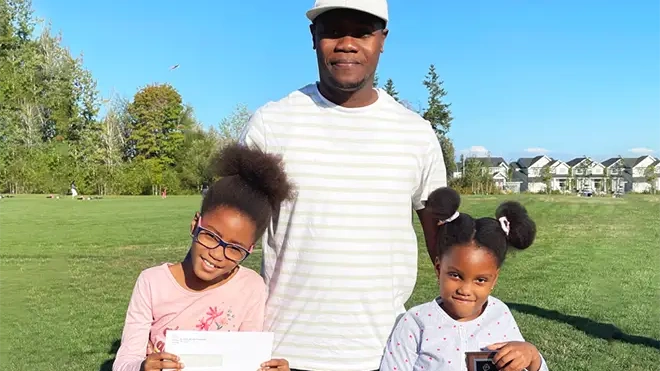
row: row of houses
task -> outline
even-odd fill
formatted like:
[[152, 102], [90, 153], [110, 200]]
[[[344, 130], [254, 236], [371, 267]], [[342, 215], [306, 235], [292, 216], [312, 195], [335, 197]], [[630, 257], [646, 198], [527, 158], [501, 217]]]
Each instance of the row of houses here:
[[601, 162], [588, 157], [578, 157], [566, 162], [543, 155], [530, 158], [520, 158], [516, 161], [508, 163], [501, 157], [472, 157], [456, 164], [458, 170], [454, 174], [455, 179], [462, 176], [466, 161], [480, 161], [489, 172], [494, 184], [501, 189], [507, 189], [514, 192], [530, 192], [534, 193], [547, 192], [549, 186], [551, 191], [578, 191], [587, 189], [597, 192], [628, 192], [643, 193], [660, 189], [660, 159], [647, 155], [634, 158], [613, 157]]

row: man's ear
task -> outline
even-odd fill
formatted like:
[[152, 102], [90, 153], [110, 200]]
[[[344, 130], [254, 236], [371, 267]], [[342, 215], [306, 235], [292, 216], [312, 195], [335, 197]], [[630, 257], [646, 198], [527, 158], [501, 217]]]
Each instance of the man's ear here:
[[382, 30], [383, 38], [381, 42], [381, 46], [380, 51], [382, 54], [384, 51], [384, 45], [386, 40], [389, 33], [389, 30], [385, 28], [385, 29]]
[[312, 46], [313, 50], [316, 50], [316, 46], [315, 31], [315, 26], [314, 24], [310, 24], [309, 29], [310, 29], [310, 33], [312, 38]]

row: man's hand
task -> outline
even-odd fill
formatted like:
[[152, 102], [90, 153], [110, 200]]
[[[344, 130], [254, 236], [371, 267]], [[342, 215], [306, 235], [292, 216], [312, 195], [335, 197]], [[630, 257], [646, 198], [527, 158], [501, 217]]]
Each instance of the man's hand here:
[[261, 364], [261, 368], [257, 371], [276, 371], [274, 370], [281, 371], [290, 371], [289, 364], [287, 360], [283, 359], [272, 359], [272, 360], [265, 362]]
[[488, 350], [497, 350], [493, 360], [499, 371], [521, 371], [525, 369], [529, 371], [538, 371], [541, 364], [539, 352], [535, 346], [526, 342], [506, 342], [502, 343], [498, 343], [488, 346]]

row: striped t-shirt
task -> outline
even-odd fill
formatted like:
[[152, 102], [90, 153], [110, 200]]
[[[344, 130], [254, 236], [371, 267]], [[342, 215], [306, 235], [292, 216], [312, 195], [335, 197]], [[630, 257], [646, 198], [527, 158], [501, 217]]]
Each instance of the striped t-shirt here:
[[280, 100], [261, 107], [253, 114], [242, 137], [243, 142], [267, 152], [283, 155], [287, 172], [298, 189], [295, 200], [283, 204], [264, 237], [262, 274], [269, 289], [264, 329], [275, 332], [274, 357], [288, 358], [291, 368], [309, 370], [365, 371], [378, 369], [386, 342], [398, 315], [405, 312], [404, 304], [410, 296], [416, 282], [418, 251], [416, 235], [412, 223], [412, 209], [422, 209], [428, 193], [446, 184], [446, 174], [441, 148], [429, 123], [397, 102], [382, 90], [378, 89], [379, 99], [368, 107], [346, 108], [331, 103], [320, 94], [315, 84], [310, 84]]

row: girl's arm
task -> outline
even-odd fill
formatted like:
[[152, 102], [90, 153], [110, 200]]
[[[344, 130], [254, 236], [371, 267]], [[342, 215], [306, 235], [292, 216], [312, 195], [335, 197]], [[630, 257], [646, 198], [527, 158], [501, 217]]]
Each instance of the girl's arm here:
[[411, 371], [418, 357], [418, 350], [421, 337], [421, 328], [414, 318], [406, 313], [398, 322], [393, 331], [391, 337], [386, 346], [384, 355], [381, 362], [380, 371]]
[[[513, 316], [507, 307], [505, 314], [504, 329], [504, 337], [506, 342], [526, 342], [521, 333], [519, 329], [518, 325]], [[538, 357], [534, 358], [528, 369], [530, 371], [549, 371], [547, 364], [539, 350], [538, 353]]]
[[267, 289], [263, 281], [257, 282], [258, 288], [254, 292], [254, 300], [248, 301], [249, 305], [245, 308], [246, 312], [245, 318], [239, 327], [238, 331], [248, 332], [246, 331], [260, 332], [264, 330], [265, 308], [267, 296]]
[[142, 273], [140, 274], [135, 285], [128, 307], [123, 330], [120, 349], [119, 347], [113, 366], [113, 371], [140, 371], [141, 365], [146, 357], [148, 342], [153, 318], [151, 302], [151, 292], [149, 283]]

